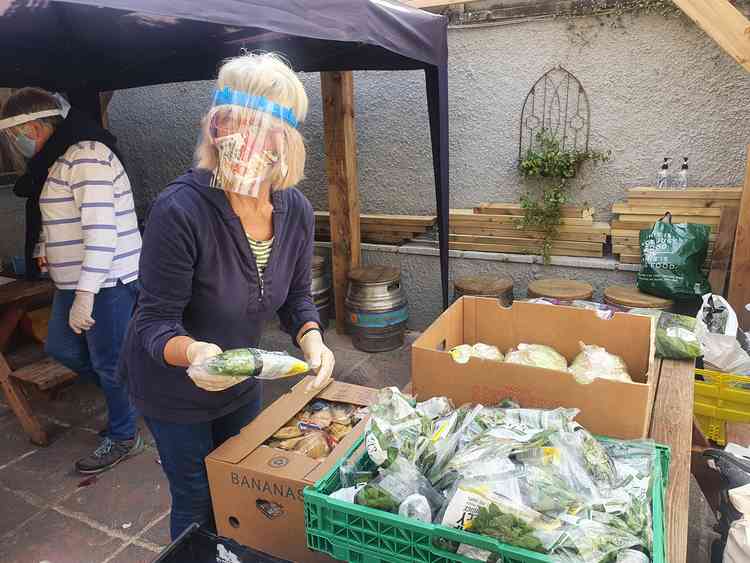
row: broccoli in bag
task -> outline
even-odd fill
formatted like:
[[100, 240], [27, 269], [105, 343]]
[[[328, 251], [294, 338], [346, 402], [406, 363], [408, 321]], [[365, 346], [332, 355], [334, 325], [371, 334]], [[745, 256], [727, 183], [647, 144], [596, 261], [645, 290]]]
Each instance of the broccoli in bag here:
[[656, 355], [661, 358], [683, 360], [695, 359], [703, 354], [702, 348], [697, 333], [698, 328], [696, 319], [692, 317], [649, 309], [635, 308], [628, 311], [632, 314], [650, 316], [656, 319]]

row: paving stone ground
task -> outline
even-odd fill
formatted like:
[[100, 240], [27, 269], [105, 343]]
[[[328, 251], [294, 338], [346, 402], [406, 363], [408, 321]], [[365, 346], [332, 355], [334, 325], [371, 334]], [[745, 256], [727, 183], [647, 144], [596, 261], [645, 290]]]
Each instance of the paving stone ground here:
[[[97, 431], [106, 424], [106, 409], [100, 392], [93, 386], [77, 383], [63, 391], [56, 400], [35, 402], [34, 408], [51, 434], [52, 442], [47, 448], [36, 447], [28, 441], [20, 426], [0, 397], [0, 563], [148, 563], [154, 561], [169, 542], [168, 516], [170, 503], [167, 481], [162, 473], [153, 439], [141, 422], [147, 445], [144, 453], [119, 465], [96, 479], [88, 481], [73, 471], [73, 461], [93, 449], [98, 443]], [[378, 388], [392, 385], [403, 387], [410, 379], [410, 344], [417, 335], [409, 334], [403, 349], [379, 354], [367, 354], [355, 349], [348, 338], [328, 330], [326, 340], [337, 358], [335, 377], [339, 380]], [[715, 520], [694, 480], [691, 489], [690, 539], [688, 563], [707, 563], [712, 536], [709, 530]], [[300, 357], [300, 352], [277, 327], [269, 327], [260, 345], [266, 349], [287, 351]], [[268, 405], [299, 381], [295, 379], [265, 385], [263, 402]]]
[[[170, 499], [167, 481], [162, 472], [153, 439], [141, 420], [140, 425], [146, 440], [146, 450], [91, 481], [73, 471], [73, 461], [95, 449], [99, 439], [97, 433], [106, 423], [106, 409], [103, 397], [96, 387], [78, 382], [62, 391], [54, 401], [40, 400], [32, 405], [51, 436], [51, 445], [41, 448], [30, 443], [0, 394], [0, 563], [145, 563], [154, 561], [169, 542], [169, 516]], [[410, 377], [408, 348], [416, 335], [410, 333], [402, 350], [374, 355], [355, 350], [349, 339], [329, 330], [325, 338], [336, 354], [335, 379], [375, 387], [390, 385], [404, 386]], [[293, 346], [288, 335], [271, 325], [264, 336], [260, 347], [273, 350], [285, 350], [301, 358], [301, 352]], [[268, 384], [264, 387], [264, 404], [268, 405], [300, 380], [292, 379]]]

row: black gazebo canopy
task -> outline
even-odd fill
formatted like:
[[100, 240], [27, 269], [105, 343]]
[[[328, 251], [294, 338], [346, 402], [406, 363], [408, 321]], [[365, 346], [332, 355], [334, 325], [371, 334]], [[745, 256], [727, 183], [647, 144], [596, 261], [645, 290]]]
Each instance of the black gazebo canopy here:
[[172, 82], [214, 79], [219, 60], [238, 54], [241, 48], [283, 52], [297, 71], [390, 70], [425, 70], [439, 228], [443, 304], [448, 305], [448, 205], [447, 20], [443, 17], [384, 0], [91, 0], [56, 1], [0, 0], [0, 85], [7, 87], [38, 86], [52, 90], [69, 92], [73, 105], [90, 107], [98, 103], [98, 92]]

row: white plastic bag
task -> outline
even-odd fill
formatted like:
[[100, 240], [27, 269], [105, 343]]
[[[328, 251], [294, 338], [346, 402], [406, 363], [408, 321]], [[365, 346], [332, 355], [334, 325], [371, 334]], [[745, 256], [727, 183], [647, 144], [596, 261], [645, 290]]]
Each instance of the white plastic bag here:
[[750, 484], [729, 490], [729, 498], [734, 507], [743, 514], [743, 518], [732, 523], [729, 532], [723, 558], [723, 563], [745, 563], [750, 560]]
[[[703, 349], [703, 357], [706, 367], [727, 373], [732, 373], [744, 375], [750, 374], [750, 357], [742, 348], [736, 337], [738, 328], [738, 320], [735, 312], [727, 300], [717, 295], [707, 294], [702, 297], [703, 304], [696, 318], [701, 328], [697, 333]], [[721, 333], [711, 332], [707, 322], [710, 309], [709, 298], [713, 300], [714, 307], [722, 307], [726, 309], [727, 316]]]

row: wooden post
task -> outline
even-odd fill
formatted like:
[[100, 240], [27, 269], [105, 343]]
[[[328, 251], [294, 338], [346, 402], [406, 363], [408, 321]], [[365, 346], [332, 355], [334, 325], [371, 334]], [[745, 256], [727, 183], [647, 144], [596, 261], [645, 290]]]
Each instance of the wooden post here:
[[326, 169], [329, 183], [328, 187], [329, 217], [332, 248], [332, 283], [335, 302], [336, 328], [338, 333], [345, 333], [345, 319], [344, 302], [347, 289], [349, 270], [360, 265], [360, 214], [357, 171], [356, 137], [353, 102], [353, 77], [350, 71], [321, 72], [321, 86], [323, 106], [325, 137]]
[[750, 313], [745, 309], [745, 305], [750, 303], [750, 145], [748, 145], [748, 159], [746, 170], [744, 187], [741, 198], [732, 259], [728, 298], [738, 317], [739, 323], [743, 330], [748, 330], [750, 326]]

